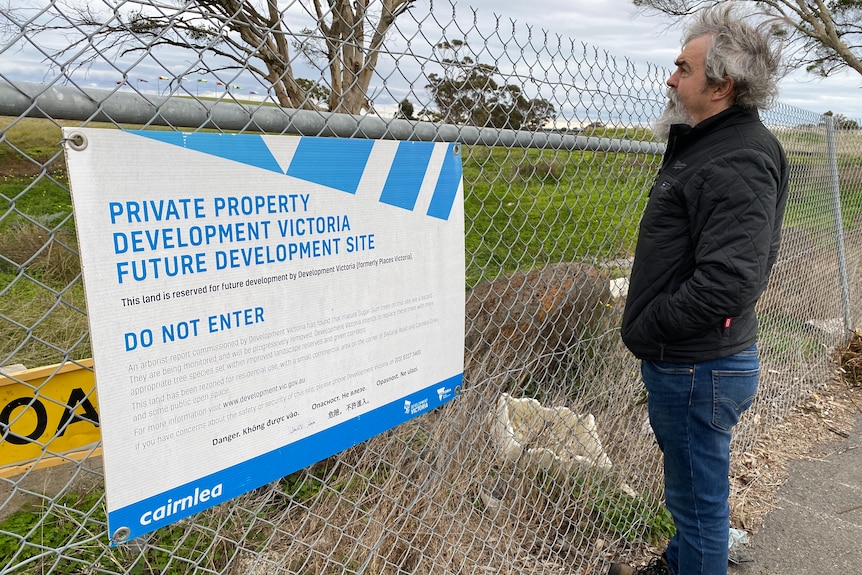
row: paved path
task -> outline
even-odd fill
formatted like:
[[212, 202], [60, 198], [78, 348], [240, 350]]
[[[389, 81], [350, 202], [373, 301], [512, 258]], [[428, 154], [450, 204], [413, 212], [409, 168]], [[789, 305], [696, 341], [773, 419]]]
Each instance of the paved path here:
[[849, 575], [862, 574], [862, 416], [857, 416], [855, 424], [847, 439], [829, 443], [817, 449], [823, 458], [794, 461], [788, 464], [788, 480], [776, 494], [777, 507], [765, 516], [763, 526], [750, 536], [750, 544], [745, 550], [755, 561], [731, 566], [728, 575]]

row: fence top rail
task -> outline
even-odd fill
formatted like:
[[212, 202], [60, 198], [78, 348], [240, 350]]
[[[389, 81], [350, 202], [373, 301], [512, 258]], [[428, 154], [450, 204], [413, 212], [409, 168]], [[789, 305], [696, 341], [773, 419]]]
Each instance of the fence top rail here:
[[550, 131], [535, 131], [487, 128], [399, 119], [386, 119], [372, 115], [363, 116], [284, 108], [273, 105], [253, 105], [236, 101], [207, 101], [193, 98], [154, 96], [99, 89], [0, 80], [0, 115], [11, 116], [47, 117], [57, 120], [75, 120], [221, 130], [295, 134], [307, 136], [328, 136], [425, 141], [459, 142], [466, 145], [474, 145], [647, 154], [661, 154], [665, 147], [663, 143], [596, 137]]

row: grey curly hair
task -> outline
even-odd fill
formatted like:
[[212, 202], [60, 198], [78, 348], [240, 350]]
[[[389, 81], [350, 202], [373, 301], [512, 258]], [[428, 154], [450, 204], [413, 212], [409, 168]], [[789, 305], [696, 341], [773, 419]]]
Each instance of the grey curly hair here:
[[722, 84], [728, 77], [734, 80], [735, 105], [747, 109], [766, 109], [772, 106], [777, 98], [781, 50], [780, 36], [776, 31], [775, 20], [763, 20], [753, 27], [736, 14], [735, 6], [731, 3], [707, 8], [696, 14], [693, 21], [687, 26], [683, 40], [684, 44], [700, 36], [708, 35], [712, 37], [705, 59], [705, 70], [708, 82], [712, 85]]

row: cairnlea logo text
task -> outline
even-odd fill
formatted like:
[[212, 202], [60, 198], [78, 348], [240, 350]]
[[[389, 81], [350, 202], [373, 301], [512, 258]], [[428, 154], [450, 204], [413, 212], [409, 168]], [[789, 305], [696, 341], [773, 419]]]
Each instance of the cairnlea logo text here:
[[140, 524], [145, 526], [162, 520], [181, 512], [195, 507], [212, 499], [216, 499], [222, 495], [222, 484], [220, 483], [209, 489], [202, 489], [196, 486], [194, 493], [180, 499], [173, 500], [169, 498], [165, 504], [152, 510], [146, 511], [140, 518]]

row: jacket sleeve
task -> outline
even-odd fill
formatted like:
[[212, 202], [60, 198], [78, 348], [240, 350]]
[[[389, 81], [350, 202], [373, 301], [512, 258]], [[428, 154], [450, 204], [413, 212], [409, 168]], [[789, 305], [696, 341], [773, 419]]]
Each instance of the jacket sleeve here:
[[694, 251], [694, 267], [692, 275], [673, 292], [663, 294], [652, 301], [639, 319], [653, 328], [656, 341], [670, 343], [684, 340], [710, 329], [719, 329], [724, 319], [737, 316], [754, 306], [765, 284], [769, 272], [770, 252], [774, 249], [773, 237], [778, 189], [777, 169], [767, 156], [748, 149], [730, 153], [707, 164], [686, 184], [684, 192], [690, 225], [691, 240]]

